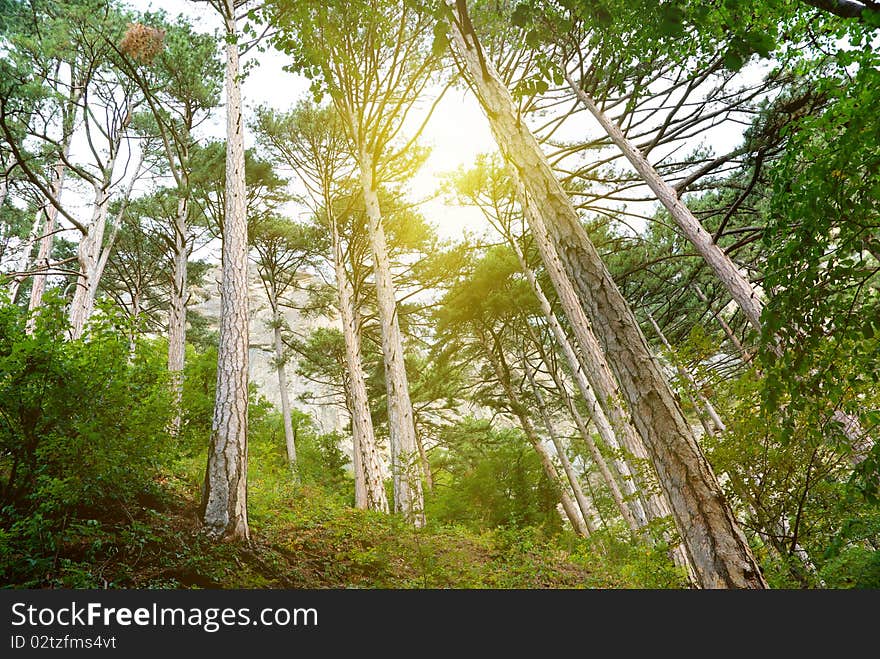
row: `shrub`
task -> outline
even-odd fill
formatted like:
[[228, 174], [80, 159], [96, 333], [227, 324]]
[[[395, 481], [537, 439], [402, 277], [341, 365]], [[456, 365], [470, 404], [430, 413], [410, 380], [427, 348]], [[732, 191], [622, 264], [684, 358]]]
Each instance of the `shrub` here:
[[120, 330], [113, 316], [99, 314], [84, 340], [66, 341], [67, 325], [60, 300], [50, 298], [38, 317], [35, 331], [29, 335], [24, 332], [25, 315], [15, 305], [0, 306], [0, 527], [5, 531], [1, 552], [11, 551], [10, 534], [21, 551], [36, 556], [52, 551], [64, 533], [78, 527], [77, 521], [108, 514], [157, 491], [152, 482], [170, 451], [166, 428], [170, 415], [170, 400], [164, 370], [164, 357], [153, 342], [141, 342], [131, 355], [125, 332]]

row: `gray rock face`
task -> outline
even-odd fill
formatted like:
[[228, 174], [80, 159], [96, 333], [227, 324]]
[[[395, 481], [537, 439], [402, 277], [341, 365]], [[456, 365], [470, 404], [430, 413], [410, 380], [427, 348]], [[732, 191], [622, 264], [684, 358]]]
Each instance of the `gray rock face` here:
[[[271, 325], [272, 315], [266, 294], [255, 266], [249, 264], [249, 307], [250, 311], [249, 372], [250, 381], [256, 384], [261, 394], [280, 410], [281, 403], [277, 373], [273, 366], [274, 354], [274, 337]], [[330, 393], [327, 388], [306, 380], [296, 374], [296, 362], [295, 357], [288, 362], [287, 373], [289, 394], [292, 406], [311, 415], [319, 432], [326, 433], [343, 429], [348, 422], [345, 414], [334, 405], [309, 402], [308, 398], [320, 401]], [[192, 290], [189, 308], [205, 317], [214, 328], [219, 327], [220, 309], [220, 292], [219, 287], [221, 271], [218, 265], [207, 273], [204, 286]], [[290, 328], [299, 334], [305, 334], [312, 329], [320, 327], [337, 327], [336, 318], [320, 317], [304, 317], [294, 309], [284, 308], [285, 320]], [[305, 301], [305, 293], [298, 292], [294, 296], [294, 302]]]

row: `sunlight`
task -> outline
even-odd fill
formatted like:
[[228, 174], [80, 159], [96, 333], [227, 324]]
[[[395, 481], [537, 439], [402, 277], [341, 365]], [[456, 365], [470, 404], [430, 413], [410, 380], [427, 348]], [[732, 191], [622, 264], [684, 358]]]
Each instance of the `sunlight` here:
[[432, 148], [430, 156], [409, 184], [412, 196], [415, 200], [427, 199], [421, 208], [422, 212], [436, 227], [441, 238], [460, 239], [466, 231], [481, 232], [487, 225], [479, 209], [448, 203], [448, 195], [442, 192], [445, 177], [459, 168], [473, 166], [478, 154], [495, 151], [496, 147], [486, 119], [473, 95], [467, 90], [453, 89], [441, 100], [425, 130], [421, 143]]

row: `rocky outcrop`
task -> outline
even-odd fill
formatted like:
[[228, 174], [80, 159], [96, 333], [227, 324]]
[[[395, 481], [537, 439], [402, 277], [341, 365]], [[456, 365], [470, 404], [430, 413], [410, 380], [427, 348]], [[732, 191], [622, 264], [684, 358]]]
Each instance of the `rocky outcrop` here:
[[[277, 374], [273, 364], [274, 358], [274, 341], [271, 323], [272, 315], [268, 300], [255, 266], [251, 264], [249, 268], [249, 304], [250, 314], [249, 369], [250, 381], [256, 384], [261, 394], [280, 410], [280, 395]], [[288, 364], [289, 395], [294, 406], [311, 415], [319, 432], [325, 433], [343, 429], [349, 421], [336, 405], [320, 404], [310, 401], [326, 401], [327, 389], [296, 374], [296, 361], [294, 356]], [[211, 325], [219, 328], [220, 306], [220, 269], [218, 265], [208, 272], [201, 287], [193, 288], [189, 308], [206, 318]], [[295, 309], [285, 308], [284, 313], [285, 320], [290, 328], [298, 334], [303, 335], [318, 327], [337, 327], [338, 319], [326, 317], [305, 317]], [[293, 295], [293, 302], [305, 302], [305, 293], [299, 291]], [[302, 275], [304, 282], [310, 276]]]

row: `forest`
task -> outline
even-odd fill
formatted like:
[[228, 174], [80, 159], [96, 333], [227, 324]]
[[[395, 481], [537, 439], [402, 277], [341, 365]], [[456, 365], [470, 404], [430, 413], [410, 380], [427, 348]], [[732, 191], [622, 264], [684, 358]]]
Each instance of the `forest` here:
[[130, 0], [0, 0], [0, 585], [6, 588], [880, 589], [880, 120], [880, 3], [872, 0], [322, 0]]

